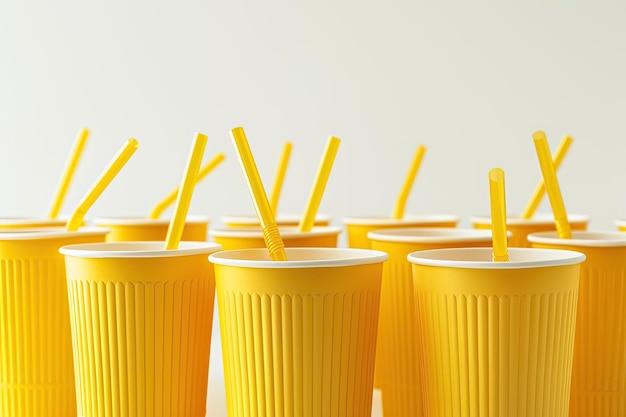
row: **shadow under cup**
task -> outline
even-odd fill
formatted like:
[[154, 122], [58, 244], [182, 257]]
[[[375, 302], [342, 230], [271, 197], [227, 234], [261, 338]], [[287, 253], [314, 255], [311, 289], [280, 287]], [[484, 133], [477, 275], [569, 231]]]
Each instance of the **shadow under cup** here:
[[374, 360], [376, 344], [382, 263], [388, 256], [380, 251], [328, 248], [285, 248], [288, 261], [271, 261], [265, 248], [218, 252], [208, 258], [215, 264], [216, 283], [225, 377], [226, 398], [229, 417], [262, 416], [307, 416], [370, 417], [372, 405]]
[[466, 248], [429, 250], [411, 253], [407, 258], [412, 264], [422, 359], [427, 415], [448, 416], [568, 417], [576, 313], [580, 267], [586, 256], [580, 252], [549, 249], [509, 248], [509, 262], [492, 262], [492, 248]]
[[66, 246], [60, 249], [66, 261], [74, 360], [77, 377], [78, 399], [82, 407], [84, 417], [129, 415], [152, 416], [204, 417], [206, 413], [206, 400], [215, 286], [213, 265], [208, 262], [208, 255], [220, 249], [219, 245], [206, 242], [181, 242], [177, 250], [163, 250], [164, 242], [109, 242], [100, 244]]
[[62, 228], [17, 229], [0, 231], [0, 415], [14, 417], [39, 417], [44, 415], [73, 417], [77, 415], [75, 380], [72, 356], [72, 343], [64, 259], [59, 250], [60, 246], [86, 242], [104, 242], [108, 230], [99, 228], [82, 228], [75, 232], [69, 232]]

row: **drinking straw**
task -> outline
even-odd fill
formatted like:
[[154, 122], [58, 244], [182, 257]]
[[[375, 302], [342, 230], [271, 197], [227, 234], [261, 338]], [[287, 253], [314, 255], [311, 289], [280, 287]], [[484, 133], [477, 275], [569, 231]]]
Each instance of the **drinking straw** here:
[[173, 216], [170, 221], [166, 237], [165, 250], [172, 250], [177, 249], [182, 235], [186, 220], [188, 210], [198, 176], [198, 174], [208, 137], [201, 133], [196, 133], [185, 171], [177, 198]]
[[75, 141], [70, 157], [66, 163], [65, 169], [57, 188], [56, 194], [53, 200], [48, 216], [51, 219], [56, 219], [59, 213], [72, 180], [76, 169], [83, 152], [85, 146], [90, 133], [88, 129], [82, 128]]
[[279, 198], [281, 193], [285, 175], [291, 154], [292, 148], [292, 142], [285, 142], [277, 170], [275, 174], [273, 186], [270, 195], [270, 206], [275, 216], [277, 215], [278, 204]]
[[[542, 177], [537, 185], [522, 215], [523, 220], [532, 218], [540, 203], [544, 195], [546, 190], [544, 182]], [[573, 141], [573, 139], [570, 135], [565, 135], [560, 142], [553, 159], [555, 171], [560, 167], [560, 165]]]
[[504, 173], [502, 169], [495, 168], [489, 171], [491, 216], [492, 230], [493, 262], [508, 262], [506, 219], [506, 201], [505, 196]]
[[298, 227], [298, 230], [302, 232], [310, 232], [314, 224], [316, 215], [320, 205], [338, 149], [341, 140], [331, 135], [327, 141], [326, 146], [308, 202]]
[[417, 149], [401, 190], [397, 200], [393, 216], [394, 219], [402, 219], [404, 215], [406, 203], [422, 161], [424, 155], [426, 151], [426, 146], [420, 145]]
[[545, 185], [553, 213], [557, 231], [559, 238], [567, 239], [571, 239], [571, 230], [556, 174], [554, 165], [550, 156], [550, 152], [545, 133], [542, 131], [538, 131], [532, 134], [537, 153]]
[[66, 225], [67, 231], [77, 231], [82, 224], [86, 213], [105, 189], [126, 163], [137, 149], [140, 144], [134, 138], [130, 138], [118, 153], [113, 160], [101, 175], [95, 183], [83, 198], [75, 209]]
[[[162, 200], [155, 205], [148, 217], [151, 219], [158, 219], [168, 207], [176, 201], [180, 187], [177, 187]], [[222, 153], [218, 153], [215, 157], [201, 168], [195, 182], [196, 185], [211, 172], [225, 159], [225, 155]]]
[[237, 127], [231, 130], [231, 136], [236, 149], [240, 163], [244, 171], [245, 177], [263, 233], [265, 242], [272, 261], [286, 261], [287, 259], [284, 248], [284, 244], [275, 221], [274, 215], [269, 204], [257, 167], [252, 154], [244, 131], [242, 127]]

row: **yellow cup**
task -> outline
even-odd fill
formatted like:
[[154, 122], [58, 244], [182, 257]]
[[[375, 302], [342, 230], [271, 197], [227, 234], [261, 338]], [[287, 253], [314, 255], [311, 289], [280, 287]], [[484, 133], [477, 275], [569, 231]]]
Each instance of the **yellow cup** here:
[[[532, 233], [547, 231], [556, 231], [555, 221], [552, 214], [539, 213], [530, 219], [525, 219], [513, 216], [507, 218], [507, 230], [511, 232], [512, 236], [509, 240], [509, 246], [514, 247], [532, 247], [528, 241], [527, 236]], [[585, 215], [572, 214], [567, 216], [572, 230], [586, 230], [589, 222], [589, 217]], [[491, 218], [488, 216], [477, 216], [469, 218], [475, 229], [491, 229]]]
[[[153, 219], [138, 217], [102, 217], [94, 219], [94, 224], [98, 226], [109, 228], [111, 232], [107, 237], [107, 242], [132, 241], [165, 241], [168, 229], [170, 223], [170, 219]], [[197, 216], [189, 215], [186, 220], [181, 239], [183, 241], [206, 241], [210, 221], [209, 217], [203, 216]]]
[[83, 228], [75, 232], [68, 232], [60, 228], [41, 229], [16, 229], [0, 233], [0, 415], [14, 417], [64, 416], [75, 417], [77, 413], [74, 371], [72, 359], [71, 334], [64, 260], [58, 249], [63, 245], [84, 242], [103, 242], [108, 231], [100, 228]]
[[267, 249], [250, 249], [218, 252], [208, 258], [215, 264], [216, 283], [225, 377], [226, 398], [229, 417], [263, 416], [282, 417], [312, 416], [371, 417], [374, 366], [382, 264], [388, 255], [379, 251], [330, 248], [286, 248], [287, 261], [271, 261]]
[[[258, 216], [252, 215], [235, 215], [231, 216], [226, 216], [220, 217], [220, 221], [225, 227], [234, 228], [244, 227], [243, 228], [259, 227], [259, 223]], [[277, 226], [299, 226], [302, 215], [283, 214], [278, 214], [275, 219]], [[322, 214], [317, 214], [313, 226], [329, 226], [331, 221], [330, 216]]]
[[371, 243], [367, 236], [369, 232], [382, 229], [412, 228], [417, 227], [421, 228], [428, 227], [456, 227], [459, 220], [458, 216], [444, 215], [407, 216], [402, 219], [395, 219], [391, 217], [346, 217], [341, 219], [347, 230], [347, 243], [350, 248], [359, 248], [368, 249], [371, 247]]
[[35, 228], [60, 227], [64, 227], [66, 223], [66, 220], [56, 219], [52, 219], [29, 217], [0, 217], [0, 229], [12, 229]]
[[444, 228], [412, 228], [410, 229], [391, 229], [369, 232], [367, 236], [371, 243], [372, 249], [388, 253], [389, 259], [383, 266], [383, 271], [376, 357], [375, 379], [377, 388], [381, 389], [383, 413], [386, 416], [423, 416], [423, 403], [418, 350], [418, 339], [416, 310], [411, 265], [407, 260], [407, 254], [420, 250], [459, 247], [490, 247], [492, 243], [491, 231], [470, 229]]
[[66, 263], [78, 398], [84, 417], [137, 416], [205, 417], [207, 386], [215, 285], [213, 267], [207, 260], [208, 255], [220, 249], [219, 245], [206, 242], [181, 242], [177, 250], [163, 250], [164, 242], [111, 242], [99, 244], [71, 245], [60, 249]]
[[[341, 228], [328, 226], [313, 227], [310, 232], [302, 232], [298, 231], [297, 227], [285, 227], [281, 226], [279, 229], [281, 237], [284, 243], [285, 247], [337, 247], [338, 241], [338, 237], [342, 230]], [[232, 250], [239, 249], [260, 248], [265, 247], [265, 243], [262, 230], [259, 228], [226, 228], [224, 229], [210, 229], [209, 234], [216, 243], [222, 245], [223, 250]]]
[[520, 417], [564, 417], [568, 416], [576, 312], [580, 267], [585, 258], [582, 252], [525, 248], [509, 248], [509, 262], [492, 262], [492, 248], [430, 249], [412, 253], [407, 257], [412, 264], [420, 339], [427, 415], [446, 417], [495, 416]]
[[624, 325], [626, 314], [626, 236], [619, 232], [572, 232], [572, 239], [558, 239], [556, 232], [530, 234], [528, 238], [533, 247], [575, 250], [586, 254], [586, 261], [582, 264], [580, 282], [574, 351], [571, 398], [569, 417], [619, 417], [626, 415], [626, 329]]

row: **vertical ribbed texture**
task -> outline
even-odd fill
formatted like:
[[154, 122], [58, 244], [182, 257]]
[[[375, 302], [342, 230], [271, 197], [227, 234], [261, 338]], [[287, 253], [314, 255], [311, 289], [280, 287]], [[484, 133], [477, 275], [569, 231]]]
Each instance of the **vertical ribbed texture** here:
[[349, 417], [369, 417], [371, 413], [374, 359], [380, 294], [378, 290], [346, 293], [305, 295], [265, 295], [223, 290], [217, 286], [228, 411], [231, 417], [296, 417], [300, 416]]
[[378, 350], [376, 356], [376, 369], [382, 396], [383, 413], [386, 417], [403, 416], [419, 417], [423, 415], [418, 348], [418, 334], [411, 266], [404, 258], [399, 261], [389, 260], [384, 265], [381, 292], [380, 318], [378, 332]]
[[78, 390], [84, 417], [168, 416], [193, 417], [205, 417], [206, 399], [214, 290], [212, 279], [199, 279], [173, 282], [113, 283], [70, 280], [69, 287], [76, 372], [80, 381]]
[[[520, 296], [477, 296], [423, 291], [417, 287], [419, 319], [423, 329], [424, 369], [427, 408], [432, 416], [447, 417], [564, 417], [568, 415], [577, 291], [569, 291]], [[585, 414], [590, 417], [597, 414]]]
[[570, 417], [626, 417], [626, 328], [625, 271], [620, 268], [591, 268], [582, 266], [574, 356]]
[[65, 272], [61, 256], [46, 260], [0, 260], [0, 392], [1, 416], [14, 417], [77, 416], [70, 327]]

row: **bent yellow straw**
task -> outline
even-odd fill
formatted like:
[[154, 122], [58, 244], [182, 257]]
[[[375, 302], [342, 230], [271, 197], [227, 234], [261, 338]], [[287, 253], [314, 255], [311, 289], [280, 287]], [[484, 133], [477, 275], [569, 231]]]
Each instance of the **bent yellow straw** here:
[[73, 148], [58, 186], [57, 191], [50, 209], [48, 217], [51, 219], [56, 219], [59, 213], [79, 162], [88, 139], [90, 133], [88, 129], [84, 128], [79, 133], [75, 141]]
[[302, 218], [299, 224], [298, 230], [302, 232], [310, 232], [314, 224], [316, 215], [320, 205], [327, 183], [338, 149], [341, 139], [331, 136], [328, 140], [314, 183], [307, 205]]
[[426, 151], [426, 146], [420, 145], [417, 149], [410, 167], [397, 200], [393, 216], [394, 219], [402, 219], [404, 215], [406, 205], [408, 198], [410, 192], [418, 172], [424, 155]]
[[285, 142], [281, 155], [278, 167], [274, 179], [274, 181], [270, 196], [270, 206], [275, 216], [277, 216], [278, 210], [278, 203], [282, 189], [283, 184], [292, 149], [292, 142]]
[[193, 193], [194, 188], [198, 178], [198, 174], [201, 163], [208, 138], [205, 134], [195, 133], [194, 142], [189, 157], [178, 195], [174, 212], [168, 228], [165, 245], [165, 250], [172, 250], [177, 249], [182, 235], [186, 220], [188, 210]]
[[[176, 201], [180, 187], [177, 187], [162, 200], [154, 206], [148, 217], [151, 219], [158, 219], [168, 207]], [[218, 166], [225, 159], [225, 155], [222, 153], [218, 153], [215, 157], [201, 168], [195, 182], [196, 185]]]
[[[546, 191], [545, 183], [542, 178], [537, 185], [521, 217], [524, 219], [528, 219], [532, 218], [538, 207]], [[559, 168], [573, 141], [572, 137], [566, 134], [562, 139], [554, 155], [553, 160], [555, 171]]]
[[240, 163], [244, 171], [247, 184], [252, 197], [256, 212], [263, 232], [266, 245], [271, 258], [275, 261], [286, 261], [287, 259], [284, 248], [284, 244], [275, 221], [274, 215], [269, 204], [266, 193], [261, 180], [244, 131], [242, 127], [237, 127], [231, 130], [231, 136], [237, 151]]
[[134, 138], [130, 138], [101, 175], [96, 182], [83, 198], [72, 214], [66, 226], [67, 231], [74, 231], [78, 230], [82, 223], [86, 213], [101, 194], [138, 148], [139, 144]]
[[494, 168], [489, 172], [490, 190], [491, 219], [492, 227], [493, 262], [508, 262], [506, 219], [506, 203], [505, 192], [504, 173], [502, 169], [498, 168]]
[[571, 228], [567, 216], [554, 166], [550, 154], [550, 152], [545, 133], [542, 131], [538, 131], [533, 134], [533, 138], [537, 153], [545, 185], [553, 213], [557, 231], [559, 238], [567, 239], [571, 238]]

